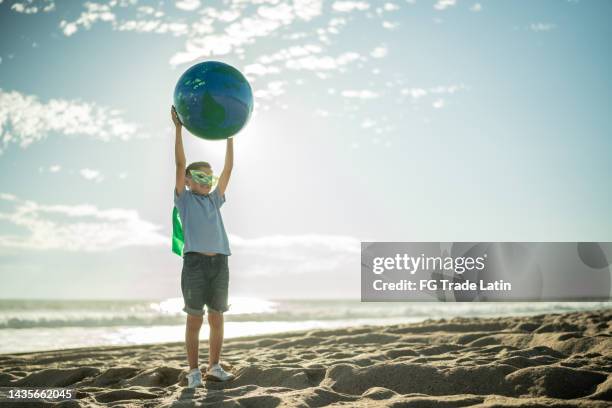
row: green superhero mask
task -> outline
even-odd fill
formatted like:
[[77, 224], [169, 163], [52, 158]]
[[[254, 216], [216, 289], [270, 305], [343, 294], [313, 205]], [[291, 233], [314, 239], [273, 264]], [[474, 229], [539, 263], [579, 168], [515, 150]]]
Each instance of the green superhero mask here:
[[218, 177], [200, 170], [190, 170], [190, 174], [192, 179], [197, 183], [203, 185], [208, 185], [212, 186], [216, 184], [218, 180]]

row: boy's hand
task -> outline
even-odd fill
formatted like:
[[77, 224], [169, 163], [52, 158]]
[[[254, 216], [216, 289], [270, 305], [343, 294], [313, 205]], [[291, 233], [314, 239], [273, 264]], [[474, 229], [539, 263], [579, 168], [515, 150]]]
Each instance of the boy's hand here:
[[182, 126], [182, 124], [179, 118], [175, 108], [172, 104], [171, 111], [172, 120], [176, 128], [181, 128]]

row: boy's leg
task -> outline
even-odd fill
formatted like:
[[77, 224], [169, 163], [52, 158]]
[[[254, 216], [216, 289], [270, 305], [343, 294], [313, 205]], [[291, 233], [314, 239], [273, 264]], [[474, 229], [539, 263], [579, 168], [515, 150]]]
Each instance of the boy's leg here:
[[187, 317], [185, 340], [187, 352], [187, 356], [190, 369], [196, 368], [199, 366], [198, 361], [199, 335], [200, 329], [202, 325], [203, 320], [203, 316], [198, 315], [194, 315], [188, 314]]
[[223, 313], [229, 309], [228, 300], [229, 273], [228, 260], [228, 255], [218, 254], [213, 258], [211, 258], [211, 266], [212, 278], [210, 282], [210, 298], [207, 303], [208, 317], [208, 322], [210, 327], [209, 342], [209, 369], [215, 364], [219, 363], [223, 343], [224, 333], [224, 318]]
[[205, 283], [202, 260], [200, 256], [191, 252], [185, 253], [181, 277], [181, 287], [185, 306], [182, 310], [187, 313], [185, 339], [188, 362], [191, 370], [198, 367], [199, 332], [203, 322], [205, 291]]
[[224, 332], [224, 322], [223, 313], [222, 313], [208, 309], [208, 322], [210, 327], [209, 340], [209, 364], [208, 369], [219, 362], [223, 342]]

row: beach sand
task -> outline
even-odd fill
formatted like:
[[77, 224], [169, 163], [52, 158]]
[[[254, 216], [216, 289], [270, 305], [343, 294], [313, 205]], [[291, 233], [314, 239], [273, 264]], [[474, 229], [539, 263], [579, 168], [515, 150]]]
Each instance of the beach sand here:
[[[230, 339], [225, 341], [221, 365], [238, 375], [234, 381], [224, 383], [210, 382], [195, 390], [185, 389], [186, 359], [183, 342], [136, 346], [82, 348], [68, 350], [0, 355], [0, 387], [77, 387], [77, 399], [68, 401], [0, 405], [21, 407], [48, 406], [180, 407], [203, 406], [244, 407], [311, 407], [332, 406], [355, 407], [517, 407], [612, 407], [612, 309], [595, 311], [518, 317], [481, 318], [458, 318], [388, 326], [366, 326], [328, 330], [316, 330]], [[204, 367], [207, 360], [207, 342], [202, 340], [200, 359]]]

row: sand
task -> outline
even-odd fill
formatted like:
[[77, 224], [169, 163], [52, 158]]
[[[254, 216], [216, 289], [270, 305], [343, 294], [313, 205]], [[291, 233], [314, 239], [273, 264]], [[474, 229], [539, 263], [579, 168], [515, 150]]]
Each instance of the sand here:
[[[222, 365], [236, 374], [236, 379], [227, 383], [207, 382], [201, 389], [185, 389], [186, 359], [182, 342], [135, 346], [83, 348], [67, 350], [0, 355], [0, 387], [73, 387], [77, 389], [77, 399], [62, 402], [28, 403], [28, 407], [42, 406], [89, 407], [103, 406], [122, 407], [181, 407], [204, 406], [241, 407], [456, 407], [470, 406], [483, 407], [612, 407], [612, 309], [598, 311], [518, 317], [484, 318], [460, 318], [387, 326], [367, 326], [330, 330], [314, 330], [225, 340]], [[202, 341], [201, 362], [207, 361], [207, 343]]]

